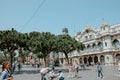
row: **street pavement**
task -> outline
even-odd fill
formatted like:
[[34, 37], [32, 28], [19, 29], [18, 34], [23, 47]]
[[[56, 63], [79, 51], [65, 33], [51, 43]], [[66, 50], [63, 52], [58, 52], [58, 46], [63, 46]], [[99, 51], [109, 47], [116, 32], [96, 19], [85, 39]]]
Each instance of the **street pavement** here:
[[[81, 70], [80, 68], [78, 76], [79, 74], [79, 77], [77, 78], [73, 77], [75, 78], [71, 78], [69, 79], [68, 76], [68, 71], [66, 66], [62, 66], [64, 67], [55, 67], [56, 71], [57, 70], [61, 69], [63, 72], [65, 76], [65, 80], [98, 80], [102, 79], [101, 80], [120, 80], [120, 76], [118, 74], [118, 68], [117, 70], [118, 66], [102, 66], [103, 68], [103, 73], [104, 77], [102, 78], [103, 79], [97, 77], [96, 66], [94, 66], [86, 67], [86, 70]], [[23, 69], [22, 67], [22, 72], [19, 74], [13, 74], [14, 78], [14, 80], [41, 80], [41, 76], [39, 72], [40, 68], [25, 67]], [[47, 80], [49, 80], [48, 77], [48, 73], [46, 76]], [[73, 75], [74, 77], [74, 73], [73, 71]]]

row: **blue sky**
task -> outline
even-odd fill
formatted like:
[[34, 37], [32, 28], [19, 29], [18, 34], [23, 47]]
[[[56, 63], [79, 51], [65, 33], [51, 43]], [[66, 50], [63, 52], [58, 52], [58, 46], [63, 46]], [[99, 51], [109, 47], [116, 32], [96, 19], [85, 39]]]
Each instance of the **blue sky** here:
[[[57, 34], [61, 34], [64, 27], [68, 28], [69, 32], [70, 35], [74, 35], [74, 33], [78, 32], [83, 30], [87, 24], [88, 24], [97, 28], [99, 28], [104, 18], [104, 22], [106, 22], [111, 25], [115, 24], [120, 23], [120, 0], [0, 0], [0, 30], [7, 30], [13, 28], [20, 32], [24, 33], [28, 33], [33, 31], [46, 32], [50, 32], [57, 35]], [[42, 3], [44, 4], [41, 4]]]

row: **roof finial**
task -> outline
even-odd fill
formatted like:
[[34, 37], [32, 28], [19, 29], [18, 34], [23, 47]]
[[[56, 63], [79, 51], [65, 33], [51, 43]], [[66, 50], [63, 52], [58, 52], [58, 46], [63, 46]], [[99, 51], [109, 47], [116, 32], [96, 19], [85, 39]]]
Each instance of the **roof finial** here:
[[102, 18], [102, 25], [106, 24], [105, 23], [104, 18]]
[[104, 23], [104, 18], [102, 18], [102, 22]]
[[104, 26], [109, 24], [107, 23], [106, 23], [104, 18], [102, 18], [102, 24], [100, 25]]

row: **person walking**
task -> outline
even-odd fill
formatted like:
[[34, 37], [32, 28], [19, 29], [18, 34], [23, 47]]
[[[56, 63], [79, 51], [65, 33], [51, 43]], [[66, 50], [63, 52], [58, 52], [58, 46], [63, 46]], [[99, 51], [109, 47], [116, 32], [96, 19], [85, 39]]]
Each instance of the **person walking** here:
[[77, 61], [75, 61], [75, 66], [74, 64], [75, 68], [75, 77], [78, 77], [79, 65]]
[[13, 63], [12, 66], [12, 68], [13, 74], [16, 68], [16, 63]]
[[10, 75], [10, 70], [11, 66], [10, 68], [10, 63], [6, 62], [4, 63], [3, 63], [2, 67], [2, 71], [1, 75], [0, 80], [13, 80], [13, 76]]
[[20, 74], [21, 70], [21, 64], [20, 61], [17, 65], [18, 70], [18, 74]]
[[100, 63], [101, 62], [97, 62], [97, 68], [98, 76], [99, 78], [103, 78], [102, 67]]
[[72, 80], [73, 76], [74, 78], [73, 73], [75, 70], [74, 65], [73, 67], [72, 63], [70, 63], [68, 69], [69, 72], [68, 75], [69, 80]]

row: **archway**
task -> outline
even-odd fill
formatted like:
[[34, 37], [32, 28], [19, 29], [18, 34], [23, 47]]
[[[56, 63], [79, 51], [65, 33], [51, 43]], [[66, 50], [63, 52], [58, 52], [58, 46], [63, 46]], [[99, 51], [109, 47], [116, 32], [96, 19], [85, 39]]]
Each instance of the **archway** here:
[[96, 50], [97, 46], [96, 48], [96, 44], [93, 44], [92, 46], [93, 50]]
[[84, 57], [84, 64], [87, 64], [87, 59], [88, 58]]
[[94, 63], [95, 65], [98, 61], [98, 57], [96, 55], [94, 58]]
[[103, 43], [101, 42], [99, 42], [98, 45], [99, 50], [102, 50], [103, 48]]
[[105, 64], [105, 58], [102, 54], [100, 57], [100, 60], [101, 64]]
[[82, 64], [82, 58], [79, 58], [79, 63]]
[[91, 51], [91, 46], [89, 44], [87, 47], [88, 52], [90, 49]]
[[88, 59], [88, 64], [91, 65], [92, 60], [93, 62], [91, 55]]
[[70, 64], [72, 64], [72, 59], [70, 59]]
[[117, 62], [120, 61], [120, 54], [117, 54], [116, 57], [115, 57]]

